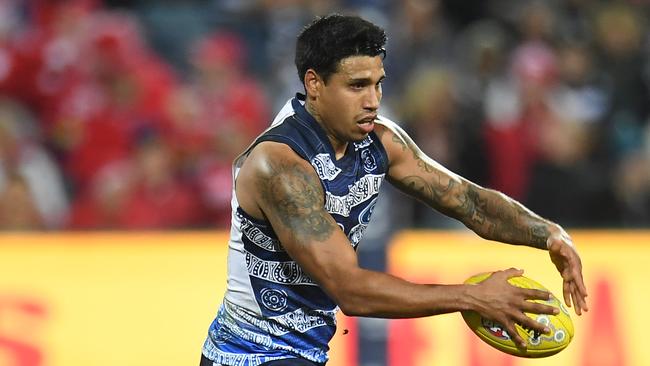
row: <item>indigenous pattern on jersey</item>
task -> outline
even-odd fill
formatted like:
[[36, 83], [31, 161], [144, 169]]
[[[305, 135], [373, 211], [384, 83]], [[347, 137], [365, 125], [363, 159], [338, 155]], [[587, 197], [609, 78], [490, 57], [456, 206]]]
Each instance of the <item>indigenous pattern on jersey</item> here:
[[[229, 243], [227, 290], [222, 304], [211, 326], [203, 348], [203, 355], [219, 364], [228, 365], [255, 366], [271, 360], [300, 357], [318, 363], [325, 363], [327, 359], [328, 343], [335, 333], [337, 305], [302, 269], [284, 250], [276, 235], [268, 222], [255, 219], [240, 208], [233, 189], [231, 235]], [[386, 152], [373, 131], [362, 141], [350, 143], [344, 156], [338, 160], [324, 130], [306, 110], [300, 95], [286, 103], [270, 127], [243, 153], [244, 158], [256, 144], [265, 141], [273, 141], [286, 144], [305, 160], [309, 161], [320, 178], [325, 194], [325, 207], [346, 235], [355, 249], [361, 240], [368, 224], [388, 165]], [[241, 158], [236, 160], [233, 174], [236, 180]]]

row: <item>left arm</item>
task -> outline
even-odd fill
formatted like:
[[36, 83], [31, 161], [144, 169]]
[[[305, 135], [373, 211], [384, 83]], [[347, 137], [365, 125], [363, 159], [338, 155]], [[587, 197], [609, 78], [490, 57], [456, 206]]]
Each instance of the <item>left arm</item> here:
[[582, 267], [580, 259], [570, 237], [562, 227], [537, 215], [515, 200], [497, 191], [484, 188], [465, 179], [450, 171], [423, 153], [408, 135], [399, 126], [386, 124], [378, 126], [377, 131], [388, 154], [390, 162], [387, 179], [400, 190], [422, 201], [431, 207], [462, 222], [466, 226], [483, 238], [511, 244], [522, 245], [549, 250], [551, 258], [564, 279], [564, 296], [566, 304], [571, 307], [571, 298], [578, 314], [587, 309], [585, 299], [587, 295], [582, 276]]
[[483, 238], [513, 244], [530, 246], [542, 249], [547, 249], [547, 240], [552, 230], [557, 230], [559, 226], [538, 216], [513, 199], [499, 192], [479, 186], [455, 174], [424, 154], [404, 131], [395, 126], [394, 132], [389, 129], [382, 135], [382, 141], [389, 155], [390, 165], [388, 180], [400, 190], [420, 200], [435, 209], [462, 222], [466, 226]]

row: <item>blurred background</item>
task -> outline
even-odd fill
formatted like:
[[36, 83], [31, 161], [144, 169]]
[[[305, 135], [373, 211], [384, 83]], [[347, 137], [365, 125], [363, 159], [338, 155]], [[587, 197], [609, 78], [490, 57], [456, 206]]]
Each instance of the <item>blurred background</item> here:
[[[315, 16], [334, 12], [358, 14], [384, 27], [389, 36], [382, 113], [402, 125], [431, 157], [472, 181], [502, 191], [569, 229], [650, 229], [650, 4], [643, 0], [612, 1], [590, 0], [401, 0], [121, 0], [0, 0], [0, 229], [7, 233], [0, 237], [0, 267], [7, 267], [13, 243], [44, 235], [59, 238], [107, 230], [117, 233], [191, 231], [222, 232], [230, 222], [231, 160], [266, 127], [284, 102], [302, 89], [293, 61], [296, 34]], [[386, 186], [361, 250], [363, 266], [383, 270], [390, 268], [387, 252], [392, 235], [405, 229], [455, 230], [460, 225], [403, 196]], [[358, 332], [360, 365], [381, 365], [385, 355], [366, 350], [385, 346], [386, 322], [361, 319]], [[218, 257], [205, 266], [224, 270], [226, 261]], [[221, 289], [207, 296], [215, 310]], [[2, 348], [2, 300], [0, 295], [0, 352]], [[55, 261], [65, 257], [67, 253], [56, 251]], [[25, 293], [22, 288], [1, 293]], [[205, 329], [212, 313], [205, 315]]]
[[[229, 224], [230, 162], [267, 124], [280, 106], [302, 88], [292, 61], [296, 34], [313, 16], [334, 11], [359, 14], [383, 26], [389, 35], [383, 112], [403, 125], [430, 156], [469, 179], [517, 198], [535, 211], [571, 227], [642, 227], [650, 224], [650, 116], [648, 4], [644, 1], [615, 2], [591, 0], [523, 1], [350, 0], [330, 1], [280, 0], [200, 1], [2, 0], [0, 8], [0, 227], [8, 230], [225, 228]], [[444, 227], [455, 225], [415, 204], [399, 217], [405, 226]]]

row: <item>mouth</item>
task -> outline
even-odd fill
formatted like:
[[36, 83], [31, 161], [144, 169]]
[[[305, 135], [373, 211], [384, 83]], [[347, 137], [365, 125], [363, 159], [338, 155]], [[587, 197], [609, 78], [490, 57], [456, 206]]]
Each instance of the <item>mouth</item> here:
[[377, 118], [378, 115], [376, 114], [369, 114], [371, 115], [367, 115], [362, 118], [358, 120], [358, 123], [370, 123], [374, 122]]
[[374, 128], [374, 120], [375, 122], [377, 115], [372, 115], [374, 116], [369, 116], [357, 121], [357, 126], [366, 134], [371, 132]]
[[364, 117], [364, 118], [358, 120], [357, 123], [359, 125], [370, 125], [374, 124], [375, 120], [377, 119], [377, 115], [375, 114], [371, 115], [369, 115]]

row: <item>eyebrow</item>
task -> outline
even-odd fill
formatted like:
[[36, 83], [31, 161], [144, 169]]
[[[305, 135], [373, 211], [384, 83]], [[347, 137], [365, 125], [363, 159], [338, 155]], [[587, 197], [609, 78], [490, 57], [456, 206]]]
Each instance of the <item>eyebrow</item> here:
[[[366, 84], [370, 84], [372, 83], [372, 79], [370, 78], [353, 78], [348, 80], [348, 83], [352, 84], [361, 83]], [[379, 82], [383, 81], [386, 77], [386, 75], [382, 75], [377, 82]]]

